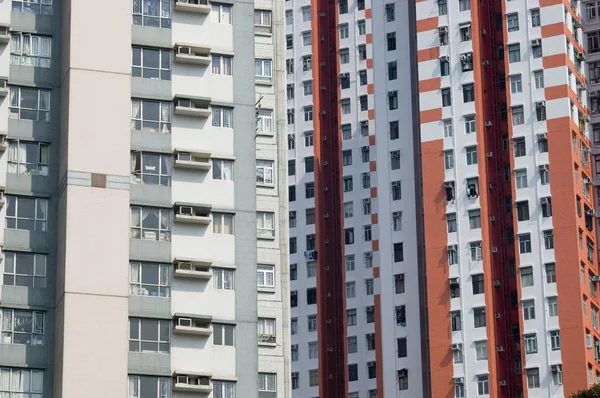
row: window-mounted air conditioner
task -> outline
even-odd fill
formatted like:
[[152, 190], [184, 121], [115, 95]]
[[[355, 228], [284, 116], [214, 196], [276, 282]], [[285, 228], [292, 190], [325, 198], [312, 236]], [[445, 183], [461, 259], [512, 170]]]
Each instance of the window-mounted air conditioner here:
[[494, 286], [497, 287], [501, 286], [501, 281], [499, 280], [494, 280], [493, 283]]
[[486, 121], [485, 123], [485, 127], [491, 127], [493, 125], [492, 122], [493, 121]]
[[393, 181], [391, 184], [392, 187], [395, 187], [400, 185], [401, 184], [397, 181]]
[[182, 161], [190, 161], [192, 160], [192, 156], [191, 153], [187, 152], [178, 152], [177, 155], [177, 160]]
[[191, 327], [192, 325], [192, 319], [190, 318], [178, 318], [178, 326], [187, 327]]
[[539, 39], [535, 39], [531, 41], [531, 45], [534, 47], [542, 45], [541, 44], [541, 40]]
[[548, 204], [549, 202], [548, 198], [541, 198], [540, 200], [541, 204]]
[[502, 380], [499, 381], [499, 386], [506, 386], [506, 381]]
[[452, 346], [452, 350], [462, 350], [462, 343], [453, 343]]
[[191, 47], [187, 46], [178, 46], [177, 50], [177, 54], [186, 55], [192, 55], [192, 51]]
[[393, 217], [400, 217], [402, 213], [400, 211], [397, 211], [393, 212]]
[[464, 384], [464, 377], [458, 377], [454, 378], [454, 383], [457, 384], [462, 384], [460, 385]]
[[600, 275], [592, 275], [594, 276], [590, 276], [592, 277], [590, 278], [592, 282], [600, 282]]
[[186, 271], [190, 271], [193, 269], [192, 264], [191, 262], [185, 262], [181, 261], [177, 263], [177, 269]]

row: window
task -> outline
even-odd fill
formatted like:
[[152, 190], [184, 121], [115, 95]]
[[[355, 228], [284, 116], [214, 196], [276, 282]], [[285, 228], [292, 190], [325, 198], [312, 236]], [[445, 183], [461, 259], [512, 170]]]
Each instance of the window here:
[[544, 78], [543, 71], [534, 71], [534, 75], [535, 87], [537, 89], [544, 88]]
[[[170, 133], [171, 123], [171, 102], [164, 102], [135, 99], [131, 99], [132, 106], [131, 129], [134, 130], [146, 132]], [[228, 118], [224, 118], [228, 124], [230, 124], [231, 118], [231, 113], [229, 113]], [[213, 126], [215, 122], [215, 109], [213, 106]], [[218, 117], [219, 124], [220, 126], [221, 121]]]
[[549, 317], [557, 317], [558, 315], [558, 306], [557, 297], [549, 297], [548, 300], [548, 313]]
[[257, 327], [258, 325], [258, 341], [265, 343], [276, 343], [276, 323], [275, 319], [271, 318], [258, 318]]
[[234, 235], [234, 215], [226, 213], [218, 213], [214, 212], [213, 215], [213, 233], [217, 234]]
[[344, 218], [349, 218], [353, 217], [353, 202], [348, 202], [344, 203]]
[[486, 360], [488, 359], [487, 352], [487, 342], [485, 341], [477, 341], [479, 342], [475, 342], [476, 360], [478, 361], [482, 360]]
[[395, 4], [393, 3], [387, 3], [389, 4], [385, 4], [386, 17], [386, 21], [388, 22], [391, 22], [395, 20]]
[[304, 158], [305, 168], [305, 173], [310, 173], [314, 172], [314, 157], [312, 156], [308, 157], [306, 157]]
[[484, 293], [484, 278], [483, 274], [476, 274], [478, 275], [473, 275], [471, 276], [472, 282], [472, 286], [473, 294], [475, 295]]
[[485, 310], [485, 308], [474, 308], [473, 310], [474, 322], [474, 328], [477, 328], [486, 327]]
[[447, 229], [449, 233], [457, 232], [456, 213], [450, 213], [446, 215], [447, 227]]
[[400, 151], [398, 150], [394, 151], [392, 151], [390, 152], [391, 164], [391, 170], [396, 170], [400, 169], [401, 166], [400, 161]]
[[352, 176], [344, 176], [343, 179], [343, 188], [344, 192], [349, 192], [353, 191], [353, 183]]
[[450, 64], [447, 58], [440, 58], [440, 72], [441, 76], [449, 76], [450, 72]]
[[522, 81], [520, 73], [519, 75], [514, 75], [509, 77], [510, 81], [511, 91], [511, 93], [521, 93], [522, 91]]
[[366, 95], [364, 95], [359, 97], [360, 109], [362, 111], [367, 111], [368, 109], [368, 96]]
[[556, 283], [556, 275], [555, 264], [553, 263], [547, 263], [549, 264], [545, 264], [546, 280], [547, 283]]
[[264, 212], [257, 212], [257, 239], [268, 238], [275, 238], [275, 218], [274, 213]]
[[524, 300], [522, 303], [524, 320], [531, 320], [535, 319], [535, 311], [534, 300]]
[[288, 186], [288, 198], [289, 202], [292, 202], [296, 200], [296, 187], [295, 185], [292, 185]]
[[170, 339], [170, 321], [144, 318], [129, 318], [129, 352], [144, 352], [169, 353]]
[[548, 143], [547, 136], [544, 134], [539, 134], [537, 137], [538, 147], [538, 151], [541, 153], [547, 153], [548, 151]]
[[392, 221], [393, 231], [401, 231], [402, 229], [402, 212], [400, 211], [396, 211], [398, 212], [393, 212], [392, 217]]
[[358, 365], [356, 364], [351, 364], [349, 365], [348, 366], [348, 378], [350, 382], [353, 381], [357, 381], [358, 379]]
[[348, 13], [348, 4], [347, 0], [340, 0], [339, 3], [339, 14], [344, 14]]
[[538, 171], [539, 169], [540, 183], [541, 185], [545, 185], [549, 184], [550, 175], [549, 174], [549, 166], [547, 165], [543, 165], [539, 167]]
[[286, 24], [287, 25], [292, 25], [293, 23], [293, 10], [286, 10], [285, 14]]
[[519, 30], [519, 24], [518, 15], [519, 14], [515, 13], [514, 14], [510, 14], [506, 16], [507, 22], [508, 32], [514, 32]]
[[311, 315], [307, 317], [308, 321], [308, 330], [309, 332], [313, 332], [317, 331], [317, 319], [316, 315]]
[[541, 101], [543, 102], [538, 102], [535, 104], [536, 112], [536, 118], [537, 122], [546, 120], [546, 108], [545, 101]]
[[257, 265], [257, 286], [260, 288], [266, 288], [271, 289], [275, 287], [275, 271], [274, 266], [268, 265]]
[[274, 185], [274, 168], [273, 161], [267, 160], [257, 160], [256, 169], [256, 180], [257, 184], [264, 185]]
[[369, 379], [373, 379], [376, 378], [376, 362], [368, 362], [367, 365], [368, 377]]
[[461, 11], [465, 11], [470, 10], [470, 0], [459, 0], [459, 10]]
[[539, 388], [540, 386], [539, 368], [534, 368], [532, 369], [526, 369], [527, 380], [528, 388]]
[[346, 311], [347, 313], [347, 325], [349, 326], [353, 326], [357, 324], [357, 314], [356, 309], [350, 309]]
[[294, 254], [297, 253], [297, 238], [295, 237], [290, 237], [289, 240], [290, 254]]
[[[165, 28], [171, 28], [171, 0], [139, 0], [137, 1], [133, 1], [133, 24], [147, 26]], [[223, 6], [223, 8], [227, 8], [227, 10], [221, 9], [217, 12], [223, 21], [222, 23], [226, 23], [231, 24], [231, 6]], [[216, 22], [214, 17], [216, 4], [213, 3], [213, 21]]]
[[[170, 264], [147, 263], [137, 262], [130, 262], [130, 294], [138, 296], [170, 297], [171, 270], [174, 267]], [[41, 268], [45, 270], [45, 255], [42, 260]], [[15, 260], [18, 260], [25, 254], [17, 253]], [[233, 289], [233, 276], [232, 274], [230, 289]], [[32, 263], [28, 266], [33, 267], [33, 255], [30, 255]], [[6, 273], [5, 275], [5, 283], [6, 281]]]
[[313, 198], [314, 196], [314, 182], [309, 182], [311, 183], [305, 183], [305, 198], [308, 199]]
[[548, 231], [543, 231], [544, 243], [545, 248], [546, 250], [550, 250], [554, 248], [554, 241], [553, 230], [546, 230]]
[[311, 20], [311, 10], [310, 6], [303, 6], [305, 7], [301, 7], [302, 19], [303, 22], [310, 22]]
[[132, 177], [132, 181], [139, 184], [152, 185], [170, 186], [171, 177], [172, 159], [170, 155], [148, 153], [144, 152], [131, 152]]
[[214, 180], [233, 181], [233, 167], [234, 163], [232, 160], [218, 159], [212, 159], [212, 177]]
[[476, 241], [478, 242], [472, 242], [470, 243], [471, 261], [482, 261], [482, 248], [481, 241]]
[[450, 313], [451, 317], [452, 331], [461, 331], [462, 326], [461, 315], [460, 311], [453, 311]]
[[310, 289], [306, 289], [307, 305], [312, 305], [316, 304], [317, 300], [317, 295], [316, 288], [308, 288]]
[[467, 134], [471, 134], [476, 132], [476, 126], [475, 115], [468, 115], [470, 116], [465, 116], [465, 124], [464, 122], [465, 128], [465, 133]]
[[388, 51], [392, 51], [396, 50], [396, 33], [394, 32], [389, 32], [391, 33], [387, 33], [386, 38], [387, 38], [386, 43], [387, 41], [387, 49]]
[[272, 60], [261, 59], [257, 59], [255, 62], [255, 80], [270, 81], [272, 78]]
[[517, 211], [518, 221], [526, 221], [530, 219], [530, 215], [529, 210], [528, 201], [524, 201], [520, 202], [517, 202], [516, 205]]
[[371, 241], [372, 239], [372, 232], [371, 225], [366, 225], [368, 226], [364, 226], [363, 229], [364, 241]]
[[512, 122], [514, 126], [520, 125], [524, 124], [524, 113], [523, 106], [517, 106], [511, 108], [512, 116]]
[[277, 391], [276, 374], [274, 373], [259, 373], [259, 392], [275, 392]]
[[45, 232], [47, 229], [47, 215], [48, 207], [46, 199], [38, 198], [7, 195], [6, 226], [7, 229], [13, 229]]
[[528, 184], [527, 177], [527, 172], [524, 168], [523, 170], [516, 170], [515, 172], [516, 188], [519, 189], [523, 188], [527, 188]]
[[50, 90], [16, 87], [10, 86], [10, 92], [9, 117], [12, 118], [44, 122], [48, 122], [50, 119]]
[[265, 10], [254, 10], [254, 20], [255, 18], [254, 24], [257, 32], [271, 33], [271, 11]]
[[403, 243], [401, 242], [399, 243], [394, 243], [393, 246], [393, 256], [394, 262], [400, 262], [404, 261], [403, 248]]
[[442, 107], [446, 107], [451, 106], [451, 92], [450, 88], [443, 88], [442, 90], [441, 88], [442, 103]]
[[373, 295], [374, 293], [374, 280], [372, 279], [366, 279], [365, 281], [365, 285], [366, 295]]
[[[554, 365], [551, 367], [552, 377], [552, 382], [554, 386], [559, 386], [563, 384], [563, 376], [562, 365]], [[596, 375], [596, 384], [598, 384], [598, 375]]]
[[344, 229], [345, 244], [353, 244], [354, 242], [354, 228], [348, 228]]
[[560, 331], [558, 330], [553, 330], [555, 331], [550, 331], [550, 336], [551, 348], [554, 352], [554, 350], [559, 350], [561, 346], [560, 345]]
[[268, 109], [261, 109], [257, 111], [258, 118], [257, 116], [256, 131], [259, 134], [273, 134], [273, 111]]
[[438, 13], [440, 16], [447, 15], [447, 0], [441, 0], [437, 2], [438, 8]]
[[301, 33], [302, 38], [303, 46], [310, 46], [312, 43], [312, 35], [310, 31], [306, 31]]
[[12, 0], [12, 11], [20, 12], [24, 12], [37, 14], [44, 15], [52, 15], [52, 0], [43, 0], [40, 2], [36, 0]]
[[[455, 398], [464, 398], [465, 392], [464, 388], [464, 384], [457, 380], [455, 380], [454, 383], [454, 388]], [[461, 352], [459, 351], [453, 351], [456, 352]]]
[[466, 152], [466, 159], [467, 165], [476, 165], [477, 163], [477, 147], [473, 146], [471, 147], [467, 147], [465, 148]]
[[527, 234], [520, 234], [518, 235], [519, 241], [519, 250], [521, 254], [530, 253], [531, 253], [531, 238], [529, 233], [525, 233]]
[[534, 285], [533, 269], [532, 267], [524, 267], [520, 269], [521, 281], [521, 285], [523, 288], [528, 287], [530, 287]]
[[48, 176], [49, 152], [49, 145], [44, 143], [11, 140], [9, 141], [8, 162], [8, 173], [17, 174], [22, 174]]
[[307, 81], [303, 82], [303, 92], [304, 96], [308, 96], [312, 95], [313, 92], [312, 87], [312, 79], [311, 81]]
[[526, 334], [524, 336], [525, 350], [526, 354], [534, 354], [538, 352], [537, 337], [535, 334]]
[[515, 44], [511, 44], [508, 46], [509, 62], [510, 63], [520, 62], [521, 60], [520, 45], [521, 44], [517, 43]]
[[303, 114], [304, 112], [304, 120], [305, 122], [312, 121], [313, 119], [313, 107], [311, 106], [306, 106], [308, 107], [304, 107]]
[[[134, 398], [140, 397], [157, 398], [164, 398], [168, 396], [171, 388], [170, 385], [170, 378], [164, 377], [150, 376], [128, 375], [129, 397]], [[41, 390], [39, 390], [40, 394], [31, 394], [31, 398], [41, 397]], [[24, 396], [29, 397], [29, 394], [24, 394]], [[41, 371], [40, 373], [40, 384], [41, 382]]]
[[309, 359], [317, 359], [318, 357], [318, 346], [317, 342], [309, 342], [308, 345]]
[[541, 26], [540, 11], [539, 9], [532, 9], [531, 12], [531, 23], [532, 27], [537, 27]]
[[461, 24], [459, 28], [461, 42], [471, 41], [471, 27], [470, 23], [466, 23], [468, 24]]
[[349, 49], [345, 48], [346, 49], [340, 49], [340, 63], [343, 64], [348, 64], [349, 62]]
[[476, 209], [478, 210], [472, 210], [468, 211], [470, 229], [477, 229], [481, 228], [481, 225], [480, 210]]
[[404, 274], [399, 274], [394, 276], [394, 286], [395, 294], [401, 294], [405, 292]]
[[401, 200], [402, 195], [401, 194], [401, 181], [392, 181], [391, 183], [391, 187], [392, 201], [396, 201]]
[[[340, 39], [343, 39], [348, 38], [349, 34], [349, 28], [347, 23], [345, 23], [339, 25]], [[364, 25], [364, 20], [363, 23]]]
[[345, 263], [346, 271], [351, 271], [355, 270], [355, 256], [353, 255], [346, 255], [345, 258]]
[[11, 34], [10, 64], [14, 65], [29, 66], [33, 67], [50, 68], [51, 62], [52, 41], [51, 37], [35, 35], [27, 33], [22, 33], [16, 32]]
[[[212, 393], [214, 397], [229, 398], [235, 398], [235, 382], [227, 381], [219, 381], [212, 378]], [[214, 2], [213, 5], [214, 7]]]
[[477, 395], [488, 395], [489, 393], [489, 376], [487, 375], [478, 375], [477, 378], [477, 385], [478, 391]]
[[234, 332], [235, 326], [231, 324], [224, 324], [212, 323], [213, 335], [213, 345], [234, 346]]
[[356, 295], [356, 289], [355, 282], [347, 282], [346, 285], [346, 298], [354, 298]]
[[348, 353], [356, 353], [357, 351], [357, 337], [355, 336], [351, 336], [347, 338]]
[[389, 110], [393, 110], [398, 109], [398, 92], [397, 90], [393, 90], [395, 91], [388, 92], [388, 104]]

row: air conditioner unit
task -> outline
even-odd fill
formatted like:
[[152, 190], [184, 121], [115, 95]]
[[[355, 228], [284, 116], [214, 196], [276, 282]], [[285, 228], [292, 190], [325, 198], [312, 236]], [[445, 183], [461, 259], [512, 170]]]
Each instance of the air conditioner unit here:
[[3, 27], [0, 27], [0, 35], [8, 35], [9, 33], [9, 28], [5, 26], [1, 26]]
[[190, 271], [193, 269], [192, 264], [191, 262], [181, 262], [181, 261], [177, 263], [177, 269], [185, 271]]
[[541, 40], [539, 39], [535, 39], [531, 41], [531, 45], [535, 47], [536, 46], [540, 46], [541, 44]]
[[187, 152], [178, 152], [177, 155], [177, 160], [182, 161], [192, 161], [192, 157], [191, 153]]
[[398, 151], [393, 151], [391, 154], [391, 158], [394, 159], [400, 158], [400, 152]]
[[459, 284], [459, 279], [458, 277], [454, 277], [449, 279], [449, 284], [451, 285], [458, 286]]
[[178, 318], [178, 326], [187, 327], [191, 327], [192, 325], [192, 319], [190, 318]]
[[444, 62], [449, 62], [449, 56], [447, 55], [442, 55], [444, 56], [440, 56], [440, 60]]
[[487, 156], [488, 158], [492, 158], [493, 156], [493, 152], [487, 152]]
[[192, 108], [193, 106], [192, 102], [189, 100], [183, 100], [181, 99], [177, 101], [177, 107]]
[[[189, 383], [189, 379], [188, 376], [186, 376], [178, 375], [176, 378], [176, 383], [179, 384], [187, 384]], [[178, 0], [180, 1], [182, 0]]]
[[501, 286], [501, 281], [499, 280], [494, 280], [493, 283], [494, 286], [497, 287]]
[[549, 202], [549, 198], [545, 197], [540, 199], [541, 204], [548, 204]]
[[541, 133], [543, 134], [539, 134], [538, 137], [541, 140], [547, 140], [548, 138], [548, 134], [546, 133]]
[[496, 221], [496, 217], [494, 216], [490, 216], [490, 220], [491, 222], [495, 222]]
[[452, 346], [452, 350], [462, 350], [462, 343], [453, 343]]
[[391, 184], [392, 187], [395, 187], [400, 185], [401, 184], [397, 181], [393, 181]]
[[500, 319], [501, 318], [501, 314], [499, 313], [495, 313], [495, 317], [496, 319]]
[[448, 27], [446, 26], [442, 26], [438, 28], [440, 33], [446, 33], [448, 31]]
[[409, 371], [405, 368], [404, 368], [400, 370], [399, 369], [398, 374], [399, 376], [403, 377], [407, 376], [408, 372]]
[[305, 251], [304, 256], [305, 254], [305, 259], [310, 260], [316, 260], [317, 258], [317, 254], [316, 250], [307, 250], [309, 251]]
[[454, 383], [457, 384], [462, 384], [460, 385], [464, 384], [464, 377], [458, 377], [454, 378]]
[[545, 101], [541, 101], [536, 104], [540, 107], [546, 107], [546, 103]]
[[491, 251], [493, 252], [491, 253], [496, 253], [498, 252], [498, 248], [496, 247], [492, 247]]
[[592, 282], [600, 282], [600, 275], [592, 275], [594, 276], [590, 276], [592, 277], [590, 278]]
[[397, 211], [393, 212], [393, 217], [401, 217], [402, 212], [400, 211]]
[[485, 123], [485, 127], [491, 127], [493, 125], [492, 121], [486, 121]]
[[587, 211], [586, 209], [586, 214], [589, 215], [595, 215], [595, 214], [594, 210], [590, 209], [588, 209]]
[[371, 258], [373, 257], [373, 253], [371, 252], [367, 252], [364, 254], [365, 258]]
[[341, 72], [340, 77], [343, 78], [349, 77], [349, 73], [347, 72], [343, 72], [345, 73], [342, 73]]
[[483, 66], [486, 67], [484, 66], [489, 66], [490, 62], [488, 60], [484, 60], [482, 63]]
[[594, 97], [598, 96], [598, 93], [600, 92], [596, 91], [590, 91], [589, 93], [590, 97]]
[[185, 3], [185, 4], [189, 3], [189, 0], [176, 0], [177, 3]]
[[1, 79], [0, 82], [0, 88], [5, 89], [7, 88], [8, 82], [7, 80], [3, 79]]
[[555, 364], [553, 365], [551, 365], [551, 371], [556, 372], [560, 370], [561, 366], [562, 365]]
[[539, 166], [539, 169], [543, 171], [548, 171], [548, 165], [543, 165]]
[[506, 381], [502, 380], [499, 381], [499, 386], [506, 386]]
[[177, 54], [186, 55], [192, 55], [192, 51], [191, 47], [185, 46], [178, 46], [177, 50]]
[[327, 90], [326, 89], [326, 86], [323, 85], [319, 88], [323, 91]]
[[193, 207], [189, 206], [179, 206], [179, 210], [178, 214], [185, 215], [193, 215]]
[[504, 347], [501, 345], [497, 345], [497, 351], [500, 352], [504, 352]]
[[481, 29], [481, 35], [486, 35], [487, 33], [486, 29]]

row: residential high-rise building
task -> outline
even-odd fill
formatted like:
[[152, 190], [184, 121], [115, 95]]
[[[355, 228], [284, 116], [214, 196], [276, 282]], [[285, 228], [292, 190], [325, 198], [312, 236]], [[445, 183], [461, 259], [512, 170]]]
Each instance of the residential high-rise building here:
[[418, 145], [416, 94], [417, 76], [414, 41], [414, 3], [402, 0], [379, 3], [367, 0], [327, 1], [290, 0], [285, 2], [288, 141], [289, 159], [291, 318], [292, 344], [292, 387], [294, 397], [369, 397], [394, 396], [398, 392], [413, 397], [422, 396], [421, 327], [418, 257], [420, 241], [417, 229], [420, 180], [415, 176], [419, 166], [414, 145]]
[[600, 381], [600, 349], [596, 221], [591, 160], [589, 101], [593, 122], [599, 100], [594, 53], [600, 51], [598, 37], [600, 8], [597, 2], [428, 0], [370, 2], [366, 0], [338, 0], [334, 10], [327, 1], [286, 0], [287, 71], [292, 329], [292, 386], [295, 397], [356, 397], [425, 396], [562, 397]]
[[1, 82], [0, 129], [3, 133], [0, 180], [3, 187], [2, 212], [3, 280], [1, 294], [0, 391], [7, 396], [46, 397], [184, 397], [190, 393], [213, 397], [290, 397], [288, 236], [284, 98], [283, 17], [283, 5], [278, 1], [138, 0], [127, 1], [17, 0], [0, 3]]

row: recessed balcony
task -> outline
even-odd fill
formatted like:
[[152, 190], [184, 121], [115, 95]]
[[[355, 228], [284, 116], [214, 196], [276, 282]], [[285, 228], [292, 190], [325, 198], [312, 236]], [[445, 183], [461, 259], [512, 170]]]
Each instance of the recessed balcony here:
[[212, 222], [212, 218], [210, 213], [212, 206], [207, 204], [189, 203], [179, 202], [174, 205], [175, 215], [175, 222], [187, 223], [196, 224], [207, 225]]
[[212, 261], [208, 260], [181, 257], [177, 257], [174, 262], [174, 276], [182, 278], [196, 279], [209, 280], [212, 276]]
[[211, 324], [213, 316], [186, 314], [175, 314], [174, 319], [174, 332], [178, 334], [196, 335], [203, 336], [210, 336], [212, 332]]
[[182, 149], [176, 149], [174, 153], [175, 165], [176, 168], [189, 169], [203, 170], [207, 171], [210, 170], [212, 164], [210, 159], [211, 153], [206, 151], [201, 151]]
[[213, 113], [210, 106], [211, 102], [211, 98], [206, 97], [187, 96], [179, 95], [174, 98], [175, 106], [174, 114], [181, 116], [188, 116], [204, 118], [208, 117]]
[[190, 64], [194, 64], [207, 66], [211, 63], [212, 57], [210, 53], [212, 47], [192, 44], [182, 43], [176, 43], [174, 50], [175, 55], [174, 62]]
[[175, 0], [175, 11], [189, 12], [203, 14], [209, 14], [211, 11], [211, 6], [209, 0]]

